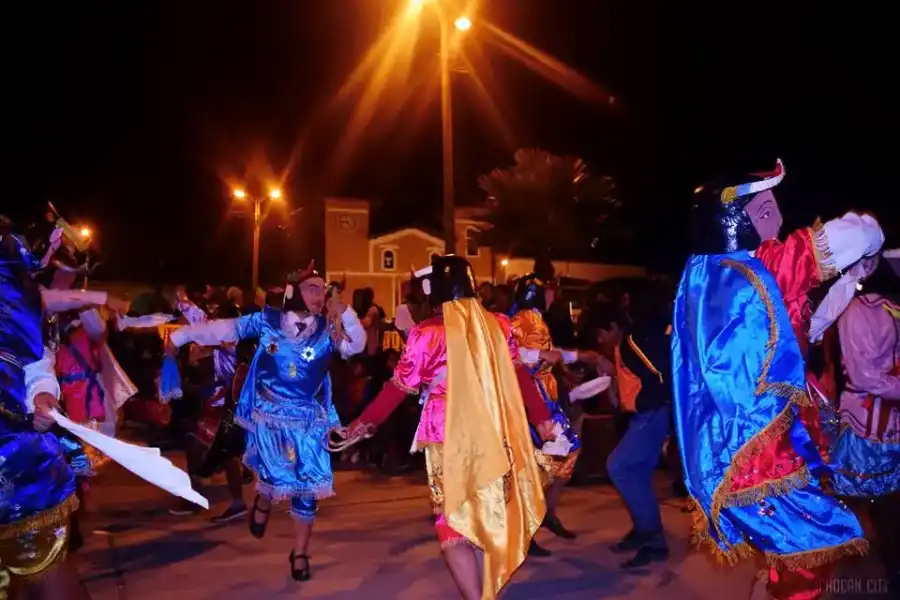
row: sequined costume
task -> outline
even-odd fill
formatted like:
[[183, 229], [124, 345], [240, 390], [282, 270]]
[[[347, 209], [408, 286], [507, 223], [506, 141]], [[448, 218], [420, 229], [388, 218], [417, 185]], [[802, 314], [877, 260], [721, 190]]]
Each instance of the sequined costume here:
[[[695, 254], [688, 259], [676, 297], [672, 341], [674, 406], [687, 487], [700, 508], [695, 513], [695, 541], [706, 544], [719, 556], [731, 562], [759, 550], [770, 564], [769, 593], [778, 598], [813, 598], [821, 594], [821, 581], [840, 554], [864, 551], [866, 545], [860, 525], [851, 511], [822, 491], [817, 476], [823, 467], [818, 441], [801, 420], [805, 410], [816, 408], [807, 391], [804, 356], [796, 337], [792, 314], [788, 307], [823, 277], [827, 267], [843, 269], [864, 254], [877, 251], [881, 240], [869, 237], [856, 214], [826, 224], [818, 241], [809, 230], [792, 234], [784, 245], [769, 244], [771, 258], [776, 247], [781, 260], [765, 262], [754, 256], [761, 242], [757, 227], [746, 211], [751, 201], [765, 193], [774, 201], [771, 191], [785, 175], [780, 161], [774, 173], [749, 176], [740, 184], [724, 177], [696, 189], [694, 204]], [[792, 286], [786, 296], [779, 288]]]
[[[581, 449], [581, 442], [571, 425], [569, 419], [558, 402], [558, 393], [556, 377], [552, 371], [552, 365], [542, 360], [531, 351], [552, 350], [550, 332], [539, 311], [535, 309], [525, 309], [515, 313], [511, 320], [512, 330], [518, 345], [520, 358], [532, 377], [552, 416], [552, 420], [561, 427], [564, 436], [571, 445], [569, 453], [566, 457], [553, 457], [553, 478], [570, 479]], [[564, 359], [571, 363], [577, 356], [577, 352], [564, 353]], [[533, 428], [532, 437], [535, 444], [540, 447], [542, 442]]]
[[40, 291], [27, 272], [27, 250], [9, 234], [0, 235], [0, 598], [4, 597], [11, 580], [38, 576], [61, 562], [67, 553], [68, 516], [77, 506], [74, 476], [56, 434], [35, 431], [28, 417], [34, 408], [34, 398], [41, 393], [49, 393], [59, 398], [59, 388], [53, 373], [53, 354], [45, 350], [42, 338], [43, 320]]
[[494, 598], [525, 557], [531, 537], [539, 527], [545, 511], [541, 477], [528, 430], [528, 421], [546, 427], [551, 416], [526, 370], [518, 360], [518, 347], [507, 316], [487, 313], [476, 299], [470, 265], [458, 257], [439, 257], [417, 276], [427, 279], [432, 271], [459, 281], [428, 283], [423, 286], [431, 302], [440, 306], [438, 313], [413, 327], [391, 381], [362, 414], [355, 425], [381, 425], [408, 394], [418, 394], [422, 389], [426, 399], [411, 450], [425, 452], [436, 532], [442, 547], [468, 542], [485, 551], [483, 598]]
[[247, 431], [244, 463], [258, 475], [257, 488], [260, 494], [273, 501], [290, 499], [292, 514], [303, 520], [314, 520], [318, 500], [334, 495], [330, 456], [326, 448], [328, 431], [341, 425], [331, 399], [331, 382], [328, 370], [333, 352], [337, 350], [346, 357], [360, 352], [364, 348], [365, 334], [355, 313], [349, 307], [341, 317], [346, 337], [335, 342], [332, 328], [322, 315], [306, 315], [303, 319], [296, 313], [267, 307], [264, 311], [230, 320], [219, 320], [188, 326], [173, 332], [171, 339], [175, 347], [190, 342], [213, 347], [253, 337], [259, 342], [237, 404], [235, 421]]

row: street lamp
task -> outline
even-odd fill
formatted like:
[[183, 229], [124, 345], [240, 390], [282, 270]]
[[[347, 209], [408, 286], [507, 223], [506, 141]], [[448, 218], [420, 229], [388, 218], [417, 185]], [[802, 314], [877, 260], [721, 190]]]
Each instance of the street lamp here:
[[[450, 28], [446, 20], [442, 20], [440, 44], [441, 80], [442, 147], [443, 179], [443, 219], [445, 250], [445, 254], [455, 254], [455, 197], [454, 174], [453, 139], [452, 114], [452, 92], [450, 74], [450, 53], [449, 48]], [[469, 30], [473, 24], [468, 17], [459, 17], [453, 24], [457, 31], [464, 32]]]
[[242, 189], [234, 189], [233, 194], [234, 198], [240, 201], [247, 200], [253, 203], [253, 217], [254, 221], [253, 232], [252, 261], [252, 288], [254, 291], [258, 289], [259, 277], [259, 244], [262, 219], [261, 207], [263, 203], [267, 198], [272, 201], [278, 201], [282, 199], [282, 194], [281, 189], [271, 189], [267, 196], [249, 195]]
[[82, 227], [79, 232], [82, 238], [86, 239], [90, 238], [92, 233], [90, 228], [86, 227]]

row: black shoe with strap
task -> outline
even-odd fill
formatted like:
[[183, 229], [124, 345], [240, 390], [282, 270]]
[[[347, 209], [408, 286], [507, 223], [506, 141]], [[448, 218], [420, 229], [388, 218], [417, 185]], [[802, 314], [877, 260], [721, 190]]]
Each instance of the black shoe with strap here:
[[[291, 575], [294, 581], [301, 582], [309, 581], [311, 578], [311, 569], [309, 556], [305, 554], [296, 555], [293, 550], [292, 550], [289, 556]], [[302, 560], [305, 566], [302, 568], [297, 568], [297, 560]]]
[[[271, 508], [271, 506], [265, 509], [259, 508], [259, 502], [261, 498], [258, 494], [254, 500], [253, 508], [249, 523], [249, 528], [251, 533], [255, 538], [260, 539], [264, 537], [269, 519], [269, 515]], [[257, 521], [257, 514], [265, 515], [265, 519], [261, 523]]]

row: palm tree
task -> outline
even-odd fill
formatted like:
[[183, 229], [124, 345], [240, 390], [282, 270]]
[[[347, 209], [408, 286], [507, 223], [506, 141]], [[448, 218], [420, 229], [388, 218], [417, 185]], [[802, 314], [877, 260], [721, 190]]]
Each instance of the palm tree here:
[[513, 166], [495, 170], [479, 178], [479, 187], [487, 193], [486, 218], [492, 228], [485, 233], [483, 242], [501, 252], [533, 256], [537, 260], [546, 260], [552, 257], [578, 257], [597, 247], [605, 230], [609, 230], [609, 220], [617, 211], [621, 204], [613, 195], [615, 185], [610, 176], [592, 176], [583, 160], [576, 157], [557, 156], [538, 149], [520, 149], [515, 152]]

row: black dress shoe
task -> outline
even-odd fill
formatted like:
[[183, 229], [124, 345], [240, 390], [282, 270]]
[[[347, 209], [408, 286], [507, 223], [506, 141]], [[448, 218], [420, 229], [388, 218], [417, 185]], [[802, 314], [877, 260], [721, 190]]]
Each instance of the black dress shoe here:
[[645, 546], [639, 549], [635, 556], [620, 565], [621, 569], [632, 569], [644, 567], [655, 562], [662, 562], [668, 559], [669, 555], [669, 548], [653, 548]]
[[552, 552], [542, 547], [532, 540], [529, 547], [528, 552], [528, 556], [541, 557], [547, 557], [552, 555]]
[[547, 516], [542, 523], [542, 527], [546, 528], [559, 537], [565, 539], [573, 540], [577, 538], [576, 534], [566, 529], [557, 516]]
[[[260, 496], [257, 495], [254, 502], [249, 522], [249, 527], [251, 534], [254, 538], [261, 539], [264, 537], [267, 527], [271, 508], [271, 504], [268, 508], [264, 509], [259, 506]], [[262, 522], [257, 522], [257, 514], [264, 515], [264, 518]]]
[[617, 543], [610, 547], [610, 551], [619, 554], [631, 552], [635, 551], [642, 547], [645, 540], [643, 536], [637, 531], [632, 529]]

